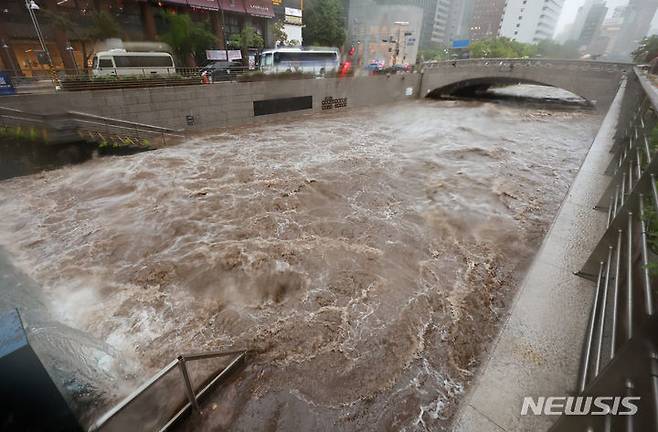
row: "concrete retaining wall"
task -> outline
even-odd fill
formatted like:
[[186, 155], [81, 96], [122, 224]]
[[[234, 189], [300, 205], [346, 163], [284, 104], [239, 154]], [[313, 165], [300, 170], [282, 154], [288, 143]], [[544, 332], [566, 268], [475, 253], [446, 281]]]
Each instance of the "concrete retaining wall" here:
[[[333, 79], [280, 80], [242, 83], [228, 82], [209, 85], [107, 90], [76, 92], [62, 92], [54, 94], [20, 95], [1, 98], [0, 105], [36, 113], [48, 114], [75, 111], [172, 128], [201, 131], [248, 123], [258, 120], [267, 120], [281, 116], [290, 118], [303, 113], [322, 111], [322, 101], [326, 98], [347, 98], [347, 108], [390, 103], [417, 96], [420, 83], [420, 74]], [[254, 117], [253, 101], [298, 96], [312, 96], [314, 109]], [[190, 127], [187, 121], [187, 116], [193, 116], [194, 122]]]

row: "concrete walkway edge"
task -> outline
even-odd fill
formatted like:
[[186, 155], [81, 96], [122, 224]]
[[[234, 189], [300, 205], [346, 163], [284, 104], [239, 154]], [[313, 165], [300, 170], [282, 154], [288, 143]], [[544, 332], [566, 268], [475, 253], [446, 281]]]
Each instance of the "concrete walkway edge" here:
[[524, 396], [563, 396], [575, 393], [576, 381], [582, 344], [593, 297], [594, 283], [574, 275], [584, 263], [604, 232], [608, 213], [593, 209], [610, 181], [605, 172], [612, 156], [610, 152], [621, 109], [625, 86], [624, 78], [581, 167], [514, 300], [509, 315], [480, 370], [456, 417], [453, 430], [460, 432], [486, 432], [547, 431], [556, 419], [543, 416], [520, 416]]

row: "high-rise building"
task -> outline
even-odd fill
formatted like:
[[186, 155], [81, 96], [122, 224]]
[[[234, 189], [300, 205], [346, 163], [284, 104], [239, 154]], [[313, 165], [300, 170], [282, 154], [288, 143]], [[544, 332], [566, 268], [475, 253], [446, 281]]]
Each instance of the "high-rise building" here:
[[651, 24], [653, 18], [658, 8], [658, 0], [630, 0], [624, 12], [623, 22], [610, 53], [610, 58], [621, 60], [630, 60], [631, 52], [635, 50], [642, 38], [646, 36]]
[[473, 0], [472, 9], [470, 20], [469, 32], [471, 40], [477, 40], [497, 37], [499, 32], [505, 6], [507, 0]]
[[[432, 43], [432, 34], [434, 27], [434, 22], [438, 0], [373, 0], [379, 5], [391, 5], [410, 6], [422, 9], [422, 23], [419, 35], [418, 36], [418, 44], [421, 49], [426, 47]], [[363, 0], [355, 0], [350, 3], [359, 3]]]
[[580, 6], [577, 12], [576, 17], [570, 27], [570, 31], [566, 38], [568, 40], [579, 40], [585, 21], [590, 10], [597, 0], [586, 0], [584, 4]]
[[450, 45], [451, 41], [457, 39], [469, 39], [469, 33], [470, 21], [472, 12], [473, 0], [438, 0], [437, 3], [432, 34], [432, 41], [446, 45]]
[[386, 66], [390, 66], [396, 63], [415, 63], [418, 52], [418, 39], [423, 23], [423, 10], [419, 7], [392, 3], [382, 4], [377, 0], [359, 0], [349, 2], [348, 19], [348, 43], [355, 47], [355, 60], [357, 65], [365, 66], [371, 63], [378, 63]]
[[609, 58], [612, 47], [613, 47], [621, 29], [625, 12], [625, 6], [619, 6], [614, 9], [612, 15], [604, 21], [597, 34], [589, 45], [588, 52], [591, 55], [598, 58]]
[[580, 46], [588, 46], [597, 34], [602, 25], [607, 14], [608, 10], [604, 2], [592, 5], [585, 19], [579, 36], [577, 40]]
[[564, 0], [546, 0], [542, 1], [522, 0], [508, 0], [506, 4], [500, 28], [499, 35], [521, 42], [528, 43], [536, 43], [542, 40], [552, 39], [555, 31], [556, 25], [562, 10]]
[[450, 0], [438, 0], [436, 6], [435, 14], [432, 31], [431, 41], [433, 42], [445, 44], [448, 42], [449, 38], [448, 28], [450, 11]]

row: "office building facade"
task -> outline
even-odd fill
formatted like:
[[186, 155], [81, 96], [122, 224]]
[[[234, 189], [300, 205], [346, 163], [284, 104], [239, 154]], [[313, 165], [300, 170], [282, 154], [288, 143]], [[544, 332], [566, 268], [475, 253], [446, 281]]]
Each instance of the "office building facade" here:
[[493, 38], [498, 36], [503, 15], [505, 8], [506, 0], [473, 0], [469, 25], [469, 35], [472, 40], [477, 40]]
[[508, 0], [505, 7], [499, 33], [500, 36], [507, 37], [514, 40], [525, 43], [537, 43], [543, 40], [552, 39], [555, 31], [556, 26], [565, 0]]

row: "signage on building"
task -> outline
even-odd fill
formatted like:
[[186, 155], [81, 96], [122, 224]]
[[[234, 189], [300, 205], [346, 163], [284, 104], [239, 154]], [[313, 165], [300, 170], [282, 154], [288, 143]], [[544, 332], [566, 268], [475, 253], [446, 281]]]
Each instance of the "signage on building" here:
[[244, 4], [243, 0], [219, 0], [219, 5], [222, 11], [226, 11], [240, 13], [246, 13]]
[[289, 24], [298, 25], [302, 26], [302, 10], [300, 9], [286, 7], [285, 10], [285, 23]]
[[347, 107], [347, 98], [334, 98], [330, 96], [326, 96], [321, 102], [321, 109], [324, 110], [338, 109], [339, 108]]
[[302, 17], [302, 10], [300, 9], [285, 7], [285, 15], [291, 16]]
[[[206, 55], [208, 60], [215, 61], [227, 61], [227, 50], [206, 50]], [[242, 58], [240, 50], [228, 50], [228, 61], [236, 60], [240, 60]]]
[[245, 8], [247, 13], [253, 16], [268, 18], [272, 18], [275, 16], [273, 10], [272, 6], [272, 2], [267, 0], [245, 0]]
[[285, 23], [289, 24], [298, 25], [302, 25], [302, 19], [301, 17], [291, 16], [286, 15], [285, 18]]
[[206, 10], [217, 11], [219, 10], [219, 6], [216, 0], [188, 0], [188, 5], [193, 8], [204, 9]]
[[463, 39], [459, 40], [453, 40], [452, 43], [452, 48], [455, 49], [461, 49], [468, 48], [470, 45], [470, 40], [468, 39]]
[[0, 95], [12, 95], [17, 94], [10, 77], [8, 73], [4, 72], [0, 72]]

